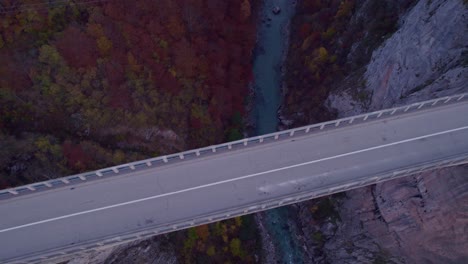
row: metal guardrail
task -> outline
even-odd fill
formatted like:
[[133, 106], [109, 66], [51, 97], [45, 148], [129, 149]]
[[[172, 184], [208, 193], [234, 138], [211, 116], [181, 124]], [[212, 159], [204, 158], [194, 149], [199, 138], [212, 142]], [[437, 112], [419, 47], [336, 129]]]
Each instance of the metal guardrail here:
[[340, 127], [354, 125], [372, 121], [387, 117], [395, 116], [407, 113], [463, 101], [468, 101], [468, 93], [461, 94], [434, 99], [403, 106], [391, 108], [354, 116], [287, 130], [239, 140], [168, 155], [137, 161], [97, 170], [31, 184], [2, 190], [0, 190], [0, 198], [7, 199], [22, 194], [33, 193], [37, 191], [45, 190], [56, 187], [61, 187], [99, 178], [118, 175], [142, 169], [147, 169], [155, 166], [159, 166], [190, 159], [207, 156], [252, 146], [274, 142], [298, 136], [302, 136], [307, 134]]
[[323, 188], [295, 193], [295, 194], [265, 201], [259, 204], [248, 204], [238, 208], [229, 208], [222, 212], [214, 212], [214, 213], [163, 225], [151, 226], [136, 232], [121, 234], [98, 241], [94, 241], [79, 245], [63, 248], [59, 250], [42, 254], [41, 257], [33, 257], [20, 261], [14, 261], [11, 263], [41, 263], [67, 255], [68, 257], [86, 252], [92, 252], [105, 247], [111, 247], [138, 240], [175, 231], [215, 222], [235, 217], [271, 209], [312, 199], [358, 188], [390, 180], [420, 173], [438, 168], [454, 166], [465, 163], [468, 164], [468, 152], [463, 155], [440, 160], [436, 160], [409, 167], [403, 168], [397, 171], [389, 171], [369, 178], [363, 177], [354, 182], [346, 183], [336, 186], [330, 186]]

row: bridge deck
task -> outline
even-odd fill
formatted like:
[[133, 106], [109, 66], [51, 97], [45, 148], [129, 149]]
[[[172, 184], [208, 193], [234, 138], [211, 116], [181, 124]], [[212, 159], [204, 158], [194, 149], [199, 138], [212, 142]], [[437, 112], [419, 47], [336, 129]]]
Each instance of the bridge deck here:
[[468, 154], [468, 102], [462, 101], [457, 103], [396, 116], [392, 116], [356, 125], [340, 127], [336, 129], [298, 136], [287, 139], [190, 159], [162, 166], [132, 171], [115, 176], [18, 196], [0, 201], [0, 262], [31, 259], [60, 251], [83, 249], [111, 241], [115, 238], [152, 230], [161, 233], [195, 224], [214, 221], [213, 216], [221, 213], [227, 217], [261, 209], [272, 201], [289, 203], [303, 194], [322, 191], [329, 192], [338, 186], [354, 187], [384, 173]]

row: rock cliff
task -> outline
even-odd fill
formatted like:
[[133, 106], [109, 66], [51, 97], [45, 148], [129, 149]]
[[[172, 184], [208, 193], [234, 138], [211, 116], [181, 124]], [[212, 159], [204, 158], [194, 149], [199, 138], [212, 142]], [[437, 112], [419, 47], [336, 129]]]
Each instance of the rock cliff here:
[[[323, 241], [318, 254], [312, 255], [311, 260], [324, 263], [468, 263], [468, 165], [444, 169], [429, 172], [347, 192], [345, 197], [337, 198], [336, 210], [341, 219], [334, 223], [329, 220], [322, 221], [318, 228]], [[467, 47], [468, 39], [467, 24], [467, 4], [460, 0], [420, 0], [400, 20], [399, 29], [378, 48], [373, 52], [371, 60], [357, 82], [349, 82], [354, 76], [350, 75], [330, 94], [327, 100], [328, 107], [336, 109], [339, 116], [347, 116], [365, 112], [468, 91]], [[317, 241], [311, 238], [309, 244], [316, 247]], [[332, 232], [323, 232], [329, 225]], [[303, 219], [307, 219], [307, 213], [303, 213]]]
[[[468, 79], [468, 51], [467, 47], [468, 39], [468, 17], [467, 4], [460, 0], [420, 0], [408, 13], [401, 17], [398, 30], [377, 49], [373, 53], [370, 63], [365, 67], [363, 75], [355, 78], [356, 73], [351, 73], [343, 82], [336, 84], [337, 88], [328, 96], [327, 103], [329, 107], [337, 110], [339, 116], [348, 116], [363, 112], [386, 108], [396, 105], [419, 101], [446, 95], [459, 93], [468, 90], [466, 83]], [[350, 52], [349, 58], [353, 58], [354, 54]]]

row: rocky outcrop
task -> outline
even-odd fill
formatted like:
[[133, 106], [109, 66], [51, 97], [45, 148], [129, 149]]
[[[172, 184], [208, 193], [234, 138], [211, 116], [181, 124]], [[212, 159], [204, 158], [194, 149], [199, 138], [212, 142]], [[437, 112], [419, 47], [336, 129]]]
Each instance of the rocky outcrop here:
[[[345, 198], [337, 198], [337, 209], [341, 219], [334, 224], [335, 232], [325, 236], [321, 250], [324, 263], [468, 263], [468, 166], [457, 167], [428, 172], [423, 174], [399, 179], [347, 192]], [[345, 89], [338, 89], [331, 93], [327, 101], [328, 106], [337, 110], [340, 116], [346, 116], [468, 91], [467, 47], [468, 39], [467, 24], [468, 14], [466, 4], [460, 0], [420, 0], [400, 21], [400, 28], [375, 51], [359, 81], [349, 81], [356, 78], [356, 73], [350, 74], [342, 83], [353, 84]], [[329, 221], [324, 221], [319, 226], [329, 225]]]
[[337, 207], [341, 220], [336, 225], [336, 232], [328, 236], [323, 249], [325, 253], [327, 262], [336, 263], [374, 263], [378, 261], [385, 263], [466, 263], [468, 259], [466, 251], [468, 247], [468, 238], [466, 230], [468, 226], [468, 212], [466, 206], [468, 202], [468, 166], [460, 166], [453, 168], [429, 172], [416, 176], [398, 179], [370, 187], [362, 188], [347, 192], [345, 198], [340, 199], [340, 203]]
[[171, 244], [166, 236], [158, 236], [148, 239], [134, 242], [98, 251], [95, 253], [88, 254], [84, 253], [66, 262], [68, 264], [125, 264], [129, 263], [136, 264], [158, 264], [162, 263], [167, 264], [175, 264], [179, 262], [173, 245]]
[[370, 110], [388, 107], [398, 103], [404, 103], [409, 100], [403, 100], [410, 96], [417, 100], [423, 100], [426, 95], [431, 97], [457, 93], [468, 88], [465, 83], [468, 78], [468, 70], [462, 61], [467, 55], [468, 31], [466, 25], [468, 25], [468, 13], [465, 4], [460, 0], [454, 0], [446, 1], [441, 0], [437, 1], [420, 1], [401, 22], [401, 27], [382, 47], [375, 51], [365, 73], [366, 83], [366, 89], [373, 94], [370, 106]]
[[347, 77], [343, 82], [346, 88], [338, 89], [331, 93], [327, 101], [330, 107], [338, 110], [339, 116], [349, 116], [360, 112], [376, 110], [406, 103], [467, 91], [466, 81], [468, 80], [468, 51], [466, 43], [468, 43], [468, 13], [466, 5], [462, 0], [420, 0], [400, 21], [400, 28], [373, 53], [370, 63], [366, 67], [362, 79], [358, 82], [346, 82], [354, 77], [354, 73]]

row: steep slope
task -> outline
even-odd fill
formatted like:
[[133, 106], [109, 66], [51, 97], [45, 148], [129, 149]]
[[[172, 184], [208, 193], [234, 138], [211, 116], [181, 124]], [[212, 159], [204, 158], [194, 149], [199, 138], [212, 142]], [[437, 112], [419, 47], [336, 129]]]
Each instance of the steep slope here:
[[[468, 87], [464, 84], [468, 78], [468, 52], [466, 43], [468, 43], [468, 19], [467, 5], [460, 0], [446, 1], [429, 1], [421, 0], [399, 22], [400, 28], [373, 53], [371, 60], [365, 68], [365, 72], [358, 82], [347, 82], [352, 78], [353, 73], [347, 76], [344, 81], [335, 85], [339, 88], [331, 92], [327, 100], [330, 107], [336, 109], [341, 117], [367, 111], [390, 107], [394, 105], [407, 103], [467, 91]], [[357, 93], [365, 96], [356, 96]]]
[[[329, 221], [324, 221], [321, 228], [329, 224], [332, 231], [325, 235], [320, 254], [324, 262], [343, 263], [466, 263], [468, 259], [468, 211], [466, 207], [468, 200], [468, 166], [460, 166], [455, 168], [434, 171], [347, 192], [345, 196], [338, 199], [336, 210], [341, 219], [334, 224]], [[375, 51], [361, 78], [354, 86], [349, 81], [351, 74], [336, 87], [347, 87], [332, 91], [327, 100], [329, 107], [336, 109], [339, 116], [346, 116], [446, 95], [468, 91], [467, 49], [468, 38], [467, 29], [467, 7], [461, 0], [439, 0], [429, 1], [421, 0], [401, 19], [399, 29]], [[356, 96], [357, 92], [367, 94], [364, 98]]]

